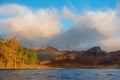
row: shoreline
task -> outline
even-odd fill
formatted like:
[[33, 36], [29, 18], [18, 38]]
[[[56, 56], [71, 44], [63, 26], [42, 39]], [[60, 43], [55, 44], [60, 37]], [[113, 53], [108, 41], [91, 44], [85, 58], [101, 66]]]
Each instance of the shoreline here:
[[80, 66], [75, 66], [69, 67], [71, 66], [67, 67], [69, 66], [61, 66], [63, 67], [59, 66], [60, 67], [56, 66], [57, 67], [53, 66], [41, 65], [36, 65], [38, 66], [31, 67], [17, 68], [0, 68], [0, 70], [26, 70], [39, 69], [90, 69], [88, 68], [93, 69], [120, 69], [120, 66], [115, 65], [105, 66], [102, 65], [96, 66], [85, 65], [83, 66], [84, 65]]

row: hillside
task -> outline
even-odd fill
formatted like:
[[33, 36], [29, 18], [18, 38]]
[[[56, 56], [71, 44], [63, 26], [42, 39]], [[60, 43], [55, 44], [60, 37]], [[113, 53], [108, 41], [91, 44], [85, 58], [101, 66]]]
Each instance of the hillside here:
[[103, 51], [100, 47], [96, 46], [98, 47], [94, 47], [85, 51], [61, 51], [65, 53], [60, 55], [59, 55], [51, 59], [49, 63], [46, 64], [53, 67], [67, 67], [65, 68], [72, 67], [87, 67], [85, 66], [89, 67], [93, 67], [106, 66], [110, 66], [117, 65], [117, 67], [120, 66], [120, 51], [110, 52]]
[[52, 47], [48, 47], [44, 49], [40, 49], [36, 50], [36, 52], [38, 56], [38, 58], [40, 61], [49, 60], [59, 55], [64, 54], [63, 52], [56, 49]]

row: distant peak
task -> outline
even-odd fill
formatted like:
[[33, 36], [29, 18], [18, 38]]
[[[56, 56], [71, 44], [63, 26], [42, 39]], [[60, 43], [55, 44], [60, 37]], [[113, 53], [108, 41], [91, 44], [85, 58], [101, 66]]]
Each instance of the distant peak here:
[[106, 52], [102, 50], [99, 46], [94, 46], [96, 47], [93, 47], [87, 50], [87, 52], [94, 54], [98, 54], [96, 55], [101, 54], [105, 54]]
[[101, 51], [102, 49], [98, 46], [94, 46], [96, 47], [93, 47], [89, 49], [88, 50], [88, 51], [91, 50]]
[[46, 50], [52, 50], [50, 49], [54, 50], [58, 50], [57, 49], [51, 46], [49, 46], [44, 49]]

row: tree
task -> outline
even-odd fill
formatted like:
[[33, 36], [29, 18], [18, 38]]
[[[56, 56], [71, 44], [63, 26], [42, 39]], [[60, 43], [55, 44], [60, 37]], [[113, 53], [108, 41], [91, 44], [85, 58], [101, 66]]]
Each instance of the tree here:
[[1, 38], [0, 41], [0, 68], [19, 68], [24, 67], [24, 65], [32, 64], [33, 66], [35, 64], [37, 60], [37, 56], [36, 53], [30, 51], [26, 48], [21, 45], [19, 41], [18, 43], [17, 39], [16, 41], [15, 38], [12, 38], [12, 39], [5, 41], [1, 41]]

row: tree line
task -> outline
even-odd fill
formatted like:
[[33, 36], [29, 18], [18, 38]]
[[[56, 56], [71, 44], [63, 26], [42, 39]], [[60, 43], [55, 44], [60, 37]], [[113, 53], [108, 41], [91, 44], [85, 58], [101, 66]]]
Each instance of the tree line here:
[[22, 46], [19, 41], [18, 41], [14, 38], [7, 40], [4, 39], [0, 37], [0, 68], [4, 68], [2, 69], [7, 68], [25, 68], [26, 67], [35, 65], [37, 61], [37, 54], [35, 52], [31, 51], [27, 48]]

